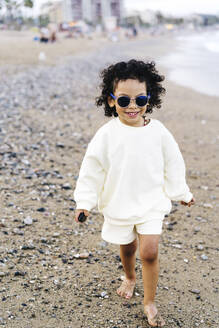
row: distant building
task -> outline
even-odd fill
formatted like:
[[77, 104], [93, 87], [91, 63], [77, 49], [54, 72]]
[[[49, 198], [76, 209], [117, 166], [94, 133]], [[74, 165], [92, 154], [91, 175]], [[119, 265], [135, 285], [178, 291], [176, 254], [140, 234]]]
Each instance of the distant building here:
[[112, 17], [116, 17], [119, 21], [123, 17], [124, 7], [123, 0], [63, 0], [63, 6], [64, 16], [66, 21], [85, 20], [85, 21], [96, 24], [104, 21], [105, 18]]
[[215, 15], [203, 14], [194, 14], [190, 16], [190, 20], [192, 20], [194, 24], [199, 25], [208, 26], [206, 25], [211, 25], [215, 24], [219, 22], [219, 17]]
[[63, 22], [64, 18], [63, 5], [61, 1], [56, 1], [58, 2], [48, 2], [44, 3], [41, 7], [41, 15], [48, 15], [50, 22], [52, 22], [58, 24], [62, 22]]
[[152, 25], [156, 25], [157, 23], [157, 16], [155, 11], [149, 10], [131, 10], [127, 11], [125, 16], [124, 18], [124, 22], [127, 24], [134, 25], [145, 24]]

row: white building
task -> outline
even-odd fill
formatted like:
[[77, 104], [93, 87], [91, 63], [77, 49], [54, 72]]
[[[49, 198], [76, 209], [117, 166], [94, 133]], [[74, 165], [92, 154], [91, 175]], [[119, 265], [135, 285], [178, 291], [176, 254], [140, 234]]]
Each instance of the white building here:
[[118, 20], [122, 18], [124, 13], [124, 4], [123, 0], [63, 0], [63, 8], [65, 20], [67, 21], [84, 20], [96, 24], [104, 21], [104, 19], [111, 17], [116, 17]]
[[157, 19], [156, 12], [151, 10], [128, 10], [126, 13], [125, 17], [127, 22], [132, 22], [133, 24], [138, 22], [141, 21], [142, 23], [152, 25], [156, 25], [157, 23]]

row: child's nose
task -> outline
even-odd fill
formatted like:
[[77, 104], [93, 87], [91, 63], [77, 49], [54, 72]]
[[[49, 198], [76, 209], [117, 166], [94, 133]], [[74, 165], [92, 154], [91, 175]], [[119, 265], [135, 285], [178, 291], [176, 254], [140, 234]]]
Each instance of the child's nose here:
[[134, 105], [134, 107], [138, 106], [136, 105], [136, 101], [135, 98], [131, 98], [130, 100], [130, 104], [128, 105]]

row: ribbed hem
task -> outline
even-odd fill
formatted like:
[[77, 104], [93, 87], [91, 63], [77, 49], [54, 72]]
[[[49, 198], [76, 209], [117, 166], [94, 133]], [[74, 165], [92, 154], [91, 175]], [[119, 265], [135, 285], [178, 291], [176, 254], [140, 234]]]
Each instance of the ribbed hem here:
[[77, 202], [76, 210], [77, 209], [84, 209], [88, 211], [92, 210], [94, 207], [92, 204], [85, 202]]

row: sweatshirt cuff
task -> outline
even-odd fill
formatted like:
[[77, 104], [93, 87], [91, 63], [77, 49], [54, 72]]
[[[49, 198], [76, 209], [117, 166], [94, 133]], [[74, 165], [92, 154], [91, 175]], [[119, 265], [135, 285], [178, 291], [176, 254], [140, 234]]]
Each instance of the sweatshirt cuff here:
[[183, 202], [188, 203], [192, 200], [193, 197], [193, 194], [190, 192], [186, 193], [182, 198], [181, 201], [185, 201]]
[[77, 202], [76, 205], [76, 209], [84, 209], [88, 211], [92, 210], [93, 206], [94, 207], [91, 203], [85, 202]]

